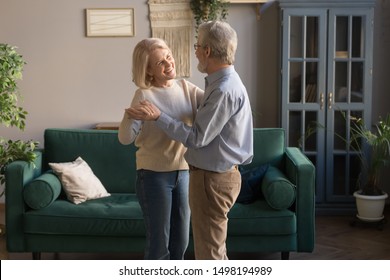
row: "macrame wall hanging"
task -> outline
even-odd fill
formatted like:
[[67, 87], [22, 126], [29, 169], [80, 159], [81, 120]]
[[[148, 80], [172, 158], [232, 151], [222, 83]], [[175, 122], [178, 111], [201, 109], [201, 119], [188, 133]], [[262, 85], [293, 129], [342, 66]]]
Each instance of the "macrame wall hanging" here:
[[172, 51], [176, 64], [177, 77], [190, 77], [191, 45], [193, 34], [193, 18], [189, 2], [189, 0], [148, 0], [149, 5], [150, 19], [152, 31], [152, 37], [157, 37], [165, 40]]

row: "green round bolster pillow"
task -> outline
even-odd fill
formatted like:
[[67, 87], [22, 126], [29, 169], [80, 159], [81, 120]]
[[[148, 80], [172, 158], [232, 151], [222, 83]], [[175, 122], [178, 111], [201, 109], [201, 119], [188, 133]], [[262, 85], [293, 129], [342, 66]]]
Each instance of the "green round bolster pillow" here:
[[61, 182], [57, 176], [51, 172], [47, 172], [36, 178], [27, 184], [24, 188], [23, 193], [24, 201], [30, 208], [35, 209], [41, 209], [50, 205], [54, 201], [58, 198], [61, 192], [62, 188]]
[[270, 166], [264, 177], [262, 182], [261, 189], [265, 199], [269, 205], [271, 207], [278, 210], [286, 209], [294, 203], [296, 195], [295, 185], [291, 183], [281, 171], [277, 167]]

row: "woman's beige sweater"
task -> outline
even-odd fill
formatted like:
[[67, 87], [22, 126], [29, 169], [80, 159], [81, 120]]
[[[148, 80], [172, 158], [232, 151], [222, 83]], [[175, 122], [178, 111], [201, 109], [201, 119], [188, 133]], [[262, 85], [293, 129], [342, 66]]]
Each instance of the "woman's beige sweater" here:
[[[160, 172], [189, 169], [184, 157], [186, 149], [182, 144], [171, 139], [160, 129], [156, 126], [154, 121], [140, 121], [131, 119], [126, 112], [125, 112], [119, 128], [118, 136], [120, 143], [127, 145], [134, 142], [138, 149], [136, 153], [136, 162], [137, 170], [144, 169]], [[174, 118], [182, 121], [191, 126], [197, 110], [203, 96], [204, 91], [187, 81], [182, 79], [175, 81], [171, 87], [167, 88], [153, 87], [149, 89], [137, 89], [130, 106], [135, 106], [142, 100], [147, 100], [154, 104], [162, 111]]]

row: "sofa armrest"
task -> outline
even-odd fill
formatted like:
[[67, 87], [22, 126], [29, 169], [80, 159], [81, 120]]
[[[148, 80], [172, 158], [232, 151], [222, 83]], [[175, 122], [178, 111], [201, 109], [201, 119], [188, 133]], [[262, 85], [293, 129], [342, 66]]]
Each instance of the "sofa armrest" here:
[[26, 210], [26, 205], [23, 198], [23, 189], [26, 184], [38, 176], [42, 173], [42, 151], [37, 150], [35, 152], [37, 156], [34, 163], [30, 163], [18, 160], [11, 163], [7, 166], [5, 174], [5, 189], [6, 211], [7, 248], [11, 251], [15, 252], [24, 250], [23, 215]]
[[315, 237], [315, 168], [311, 161], [302, 153], [302, 151], [295, 147], [286, 147], [286, 154], [285, 171], [287, 176], [296, 186], [296, 197], [295, 208], [297, 220], [297, 228], [298, 252], [310, 252], [314, 249]]

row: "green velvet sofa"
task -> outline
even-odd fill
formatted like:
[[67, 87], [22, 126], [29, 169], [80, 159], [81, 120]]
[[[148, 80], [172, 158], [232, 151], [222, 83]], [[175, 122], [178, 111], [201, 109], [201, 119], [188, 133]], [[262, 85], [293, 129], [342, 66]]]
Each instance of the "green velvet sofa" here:
[[[6, 169], [6, 230], [7, 248], [9, 252], [32, 252], [34, 259], [39, 259], [42, 252], [60, 252], [87, 253], [100, 252], [113, 253], [117, 252], [142, 253], [145, 245], [145, 234], [142, 213], [135, 194], [135, 181], [136, 177], [134, 145], [123, 146], [118, 142], [117, 131], [108, 130], [58, 129], [46, 129], [44, 136], [44, 147], [38, 151], [35, 164], [19, 161], [12, 162]], [[289, 252], [313, 252], [315, 236], [315, 168], [299, 149], [285, 146], [285, 131], [279, 128], [254, 129], [254, 158], [252, 164], [241, 167], [242, 171], [249, 171], [259, 166], [267, 165], [266, 172], [260, 181], [250, 181], [257, 189], [262, 188], [263, 194], [258, 195], [255, 200], [249, 203], [236, 203], [229, 214], [229, 223], [227, 244], [228, 252], [281, 252], [281, 259], [289, 259]], [[46, 198], [46, 203], [33, 209], [25, 201], [24, 190], [30, 185], [50, 172], [48, 162], [70, 162], [80, 156], [85, 160], [110, 194], [111, 196], [90, 200], [76, 205], [67, 199], [62, 190], [52, 191], [45, 188], [35, 198]], [[278, 199], [285, 199], [283, 184], [290, 185], [288, 202], [278, 203]]]

